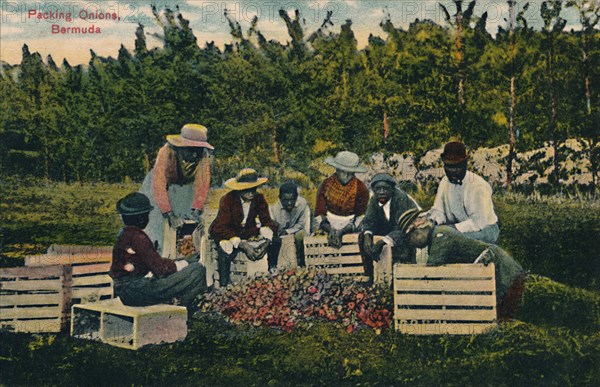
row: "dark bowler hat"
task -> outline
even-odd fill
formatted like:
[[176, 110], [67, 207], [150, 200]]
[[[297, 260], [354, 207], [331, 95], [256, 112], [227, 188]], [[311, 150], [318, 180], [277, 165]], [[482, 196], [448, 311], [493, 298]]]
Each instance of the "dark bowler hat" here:
[[424, 211], [414, 208], [406, 211], [400, 216], [399, 221], [399, 226], [403, 234], [406, 234], [413, 229], [410, 227], [415, 219]]
[[119, 214], [124, 215], [135, 215], [150, 212], [154, 208], [151, 204], [147, 196], [138, 192], [134, 192], [127, 195], [118, 201], [116, 207]]
[[375, 175], [374, 175], [370, 183], [371, 188], [373, 188], [376, 183], [381, 182], [385, 182], [391, 185], [391, 186], [395, 186], [396, 182], [392, 176], [386, 173], [379, 173]]
[[458, 141], [454, 141], [452, 142], [448, 142], [444, 147], [443, 152], [441, 156], [443, 163], [452, 165], [460, 163], [468, 159], [468, 155], [466, 147], [462, 142]]

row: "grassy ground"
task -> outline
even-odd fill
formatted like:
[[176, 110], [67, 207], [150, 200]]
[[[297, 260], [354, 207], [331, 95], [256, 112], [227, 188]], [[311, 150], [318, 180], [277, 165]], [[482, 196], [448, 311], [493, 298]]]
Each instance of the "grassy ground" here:
[[[0, 385], [124, 385], [139, 384], [162, 385], [380, 385], [595, 385], [600, 376], [600, 323], [599, 262], [600, 208], [598, 202], [557, 199], [534, 199], [516, 195], [500, 195], [494, 198], [502, 226], [501, 244], [535, 274], [528, 277], [524, 303], [516, 321], [501, 324], [493, 333], [471, 337], [404, 337], [390, 330], [379, 334], [369, 328], [350, 334], [336, 324], [320, 323], [288, 333], [271, 329], [232, 325], [215, 315], [198, 315], [192, 320], [187, 339], [181, 343], [146, 348], [134, 352], [91, 342], [73, 340], [65, 334], [40, 335], [0, 333]], [[0, 205], [2, 236], [1, 256], [3, 266], [19, 266], [25, 254], [44, 251], [51, 243], [111, 245], [120, 226], [114, 210], [116, 199], [137, 188], [137, 184], [68, 185], [52, 183], [4, 181]], [[215, 210], [223, 191], [213, 191], [208, 208]], [[432, 196], [418, 192], [414, 194], [426, 207]], [[275, 201], [276, 191], [266, 189], [269, 202]], [[314, 202], [313, 192], [305, 195]]]

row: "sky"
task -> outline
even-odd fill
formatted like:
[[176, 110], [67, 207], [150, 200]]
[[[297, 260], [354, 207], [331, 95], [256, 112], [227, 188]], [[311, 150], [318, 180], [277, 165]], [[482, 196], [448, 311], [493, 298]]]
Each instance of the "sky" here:
[[[333, 11], [333, 32], [339, 32], [341, 26], [348, 18], [353, 21], [352, 27], [360, 49], [366, 45], [370, 34], [386, 37], [379, 24], [388, 12], [395, 26], [405, 28], [416, 19], [429, 19], [441, 24], [445, 23], [439, 3], [444, 4], [452, 14], [456, 11], [453, 2], [445, 0], [432, 1], [378, 0], [266, 0], [262, 1], [242, 0], [204, 0], [82, 1], [78, 0], [62, 1], [47, 1], [1, 0], [0, 29], [0, 60], [16, 65], [21, 62], [23, 44], [27, 44], [31, 52], [39, 52], [45, 59], [50, 53], [55, 62], [60, 64], [65, 57], [72, 65], [89, 63], [91, 49], [101, 56], [117, 56], [121, 44], [132, 51], [135, 40], [135, 31], [139, 22], [145, 26], [148, 47], [153, 48], [161, 43], [151, 34], [163, 32], [152, 16], [151, 4], [156, 5], [158, 9], [178, 7], [184, 18], [189, 21], [201, 47], [212, 40], [219, 48], [232, 41], [227, 20], [223, 15], [226, 10], [247, 30], [253, 17], [259, 16], [258, 28], [267, 39], [274, 39], [283, 43], [289, 40], [284, 23], [278, 15], [279, 9], [284, 9], [292, 16], [297, 8], [305, 22], [304, 29], [307, 37], [320, 26], [328, 11]], [[488, 12], [488, 32], [495, 34], [499, 25], [506, 27], [509, 16], [507, 1], [478, 0], [474, 12], [475, 17]], [[540, 1], [529, 1], [530, 6], [525, 16], [531, 25], [540, 27]], [[577, 12], [573, 9], [563, 10], [561, 16], [568, 20], [567, 29], [580, 29]], [[522, 7], [527, 1], [517, 1], [517, 8]], [[464, 10], [470, 1], [465, 0]]]

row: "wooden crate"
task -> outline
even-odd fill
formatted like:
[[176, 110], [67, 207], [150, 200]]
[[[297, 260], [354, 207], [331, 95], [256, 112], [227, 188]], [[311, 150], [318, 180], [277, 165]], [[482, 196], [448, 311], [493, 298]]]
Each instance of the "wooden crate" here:
[[[230, 279], [232, 283], [236, 283], [248, 278], [251, 278], [257, 274], [268, 270], [268, 259], [266, 254], [261, 260], [255, 262], [249, 261], [244, 253], [239, 253], [231, 263], [230, 272]], [[218, 257], [217, 246], [213, 240], [206, 237], [201, 240], [201, 263], [205, 266], [207, 273], [207, 287], [213, 284], [217, 289], [220, 285], [217, 259]]]
[[145, 307], [132, 307], [123, 305], [118, 298], [87, 304], [76, 304], [72, 306], [70, 335], [76, 338], [100, 341], [114, 346], [136, 350], [146, 345], [153, 344], [169, 343], [184, 340], [187, 334], [187, 310], [184, 306], [164, 305], [153, 305]]
[[[62, 265], [71, 267], [71, 278], [68, 272], [65, 280], [67, 284], [67, 295], [72, 303], [79, 303], [92, 302], [100, 300], [112, 298], [114, 294], [113, 289], [113, 282], [109, 274], [112, 258], [112, 247], [106, 246], [76, 246], [54, 245], [49, 248], [47, 254], [26, 257], [25, 262], [26, 266]], [[66, 310], [70, 311], [70, 307]]]
[[0, 325], [3, 329], [7, 329], [16, 332], [59, 332], [66, 322], [64, 312], [68, 302], [64, 287], [65, 267], [58, 265], [40, 267], [26, 267], [4, 268], [0, 269]]
[[394, 317], [396, 329], [407, 334], [427, 335], [440, 334], [479, 334], [494, 328], [497, 324], [496, 319], [496, 294], [494, 265], [472, 264], [455, 264], [440, 266], [428, 266], [405, 264], [394, 264]]
[[314, 267], [319, 270], [322, 270], [329, 274], [337, 275], [352, 276], [358, 281], [364, 281], [368, 279], [364, 274], [364, 270], [358, 244], [358, 234], [348, 234], [343, 236], [342, 245], [338, 250], [329, 246], [327, 240], [327, 236], [306, 236], [304, 239], [305, 263], [307, 267]]

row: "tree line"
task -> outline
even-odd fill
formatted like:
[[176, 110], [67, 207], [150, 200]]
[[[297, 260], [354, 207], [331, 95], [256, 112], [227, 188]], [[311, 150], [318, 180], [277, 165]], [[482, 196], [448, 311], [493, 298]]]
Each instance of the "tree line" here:
[[[246, 31], [232, 16], [228, 17], [232, 41], [221, 50], [211, 42], [200, 47], [187, 19], [177, 10], [153, 8], [156, 22], [162, 27], [162, 48], [148, 49], [143, 24], [137, 28], [133, 53], [121, 46], [116, 58], [99, 56], [93, 50], [88, 65], [56, 64], [50, 55], [45, 59], [24, 45], [21, 64], [12, 66], [2, 62], [0, 85], [1, 96], [0, 141], [1, 171], [3, 175], [26, 175], [62, 181], [121, 181], [126, 178], [142, 180], [167, 134], [177, 133], [183, 124], [194, 121], [209, 127], [209, 140], [215, 147], [213, 169], [217, 185], [246, 165], [281, 175], [294, 170], [314, 181], [320, 177], [314, 162], [345, 148], [366, 157], [374, 152], [411, 153], [417, 158], [451, 138], [460, 138], [472, 148], [510, 144], [506, 165], [511, 172], [515, 152], [534, 148], [551, 141], [555, 167], [562, 156], [560, 145], [566, 138], [580, 138], [594, 171], [598, 171], [600, 120], [600, 32], [598, 28], [599, 4], [594, 0], [544, 1], [541, 6], [542, 29], [531, 28], [524, 16], [527, 4], [517, 13], [515, 0], [508, 0], [510, 17], [494, 36], [486, 31], [487, 14], [474, 15], [475, 0], [468, 4], [455, 0], [452, 10], [440, 5], [447, 20], [441, 25], [428, 20], [416, 20], [406, 29], [395, 27], [390, 14], [380, 22], [381, 36], [370, 35], [367, 46], [359, 50], [350, 19], [342, 23], [337, 33], [330, 12], [316, 32], [305, 31], [299, 11], [292, 15], [282, 10], [278, 13], [288, 32], [287, 42], [265, 39], [255, 17]], [[567, 31], [561, 13], [566, 6], [578, 9], [580, 29]]]

